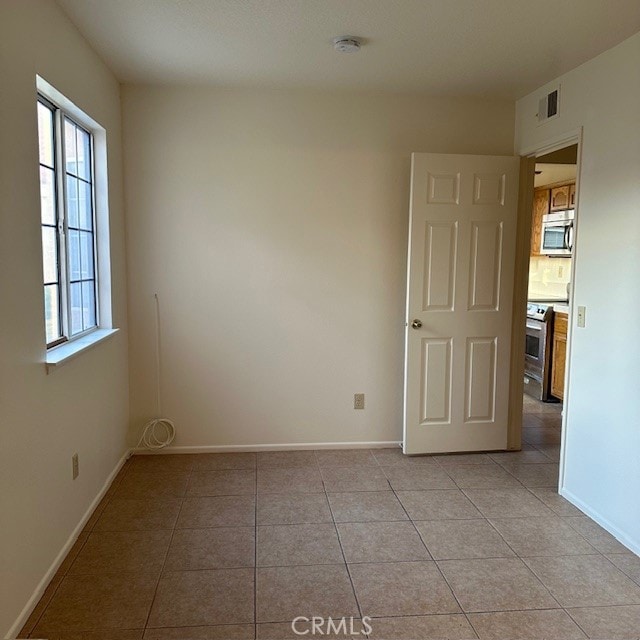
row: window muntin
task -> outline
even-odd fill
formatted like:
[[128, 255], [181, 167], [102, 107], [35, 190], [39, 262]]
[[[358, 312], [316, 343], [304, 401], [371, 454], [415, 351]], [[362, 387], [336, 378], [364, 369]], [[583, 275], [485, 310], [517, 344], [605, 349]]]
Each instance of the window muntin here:
[[38, 102], [38, 115], [41, 209], [44, 279], [46, 340], [48, 349], [93, 330], [98, 326], [97, 305], [96, 249], [94, 203], [93, 141], [91, 134], [61, 109], [40, 95]]

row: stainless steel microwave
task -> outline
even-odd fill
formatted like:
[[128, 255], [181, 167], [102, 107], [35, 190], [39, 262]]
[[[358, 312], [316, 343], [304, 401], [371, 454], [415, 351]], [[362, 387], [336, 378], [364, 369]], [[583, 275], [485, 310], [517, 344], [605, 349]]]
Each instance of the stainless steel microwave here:
[[572, 255], [574, 234], [574, 224], [575, 210], [567, 210], [543, 215], [541, 242], [541, 255], [570, 257]]

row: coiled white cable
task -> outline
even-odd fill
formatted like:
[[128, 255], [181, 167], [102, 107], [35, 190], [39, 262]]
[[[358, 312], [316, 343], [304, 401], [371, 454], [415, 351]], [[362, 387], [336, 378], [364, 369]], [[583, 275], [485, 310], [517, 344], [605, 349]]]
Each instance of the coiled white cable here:
[[[149, 421], [143, 428], [142, 434], [136, 448], [140, 448], [141, 445], [151, 450], [156, 450], [161, 449], [171, 444], [175, 437], [175, 425], [170, 419], [157, 417]], [[156, 366], [157, 416], [162, 415], [161, 404], [161, 368], [160, 345], [160, 312], [158, 295], [156, 292], [155, 296], [156, 318]]]

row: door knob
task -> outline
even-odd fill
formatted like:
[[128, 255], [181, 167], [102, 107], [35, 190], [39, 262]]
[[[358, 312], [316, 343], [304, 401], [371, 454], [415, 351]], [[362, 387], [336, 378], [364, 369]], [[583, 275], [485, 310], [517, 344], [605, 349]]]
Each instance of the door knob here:
[[414, 329], [418, 329], [422, 327], [422, 322], [418, 319], [414, 319], [411, 324], [412, 328]]

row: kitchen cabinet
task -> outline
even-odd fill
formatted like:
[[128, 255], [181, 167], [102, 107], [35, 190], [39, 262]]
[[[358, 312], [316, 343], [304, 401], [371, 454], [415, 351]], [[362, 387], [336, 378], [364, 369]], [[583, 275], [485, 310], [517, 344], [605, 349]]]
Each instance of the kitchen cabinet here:
[[565, 210], [569, 208], [570, 196], [570, 184], [566, 185], [560, 186], [551, 189], [551, 203], [550, 208], [551, 212]]
[[564, 387], [566, 364], [567, 332], [568, 330], [568, 315], [564, 313], [555, 313], [553, 327], [552, 360], [551, 383], [551, 394], [562, 401], [564, 398]]
[[575, 183], [570, 185], [569, 198], [569, 208], [575, 208], [576, 204], [576, 187]]
[[532, 218], [531, 249], [530, 256], [540, 256], [542, 234], [542, 223], [543, 215], [549, 213], [550, 199], [550, 193], [549, 189], [537, 189], [534, 193], [534, 200]]

